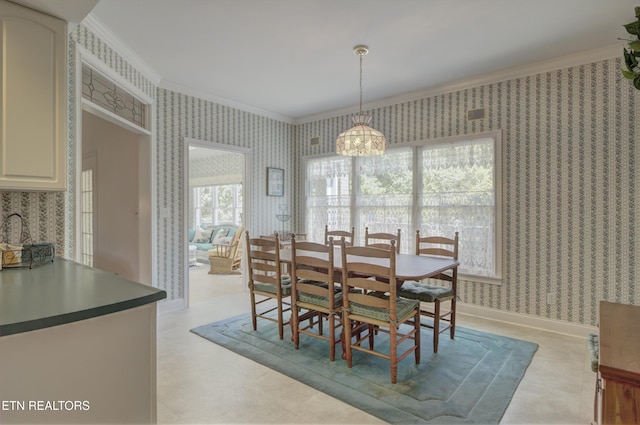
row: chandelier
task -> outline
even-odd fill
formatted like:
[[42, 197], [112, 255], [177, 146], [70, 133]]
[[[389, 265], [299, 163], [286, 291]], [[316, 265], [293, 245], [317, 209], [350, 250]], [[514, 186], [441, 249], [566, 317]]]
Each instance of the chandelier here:
[[380, 155], [384, 153], [387, 140], [381, 131], [368, 127], [372, 117], [362, 114], [362, 59], [369, 51], [367, 46], [359, 45], [354, 47], [354, 53], [360, 57], [360, 95], [359, 114], [351, 119], [355, 126], [341, 133], [336, 140], [336, 153], [340, 155], [351, 156], [359, 156]]

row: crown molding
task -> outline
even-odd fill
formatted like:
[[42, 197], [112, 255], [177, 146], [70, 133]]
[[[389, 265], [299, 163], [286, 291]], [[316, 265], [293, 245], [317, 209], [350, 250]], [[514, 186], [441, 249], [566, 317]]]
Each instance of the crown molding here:
[[[621, 43], [606, 46], [552, 59], [510, 68], [420, 90], [380, 99], [363, 104], [363, 109], [369, 110], [412, 101], [484, 85], [542, 73], [621, 56]], [[236, 109], [295, 125], [333, 118], [358, 112], [358, 105], [334, 110], [298, 118], [294, 118], [237, 102], [165, 80], [158, 74], [132, 50], [95, 17], [90, 14], [81, 22], [110, 46], [141, 73], [158, 87], [193, 96]]]
[[90, 13], [81, 23], [85, 26], [121, 56], [137, 70], [141, 73], [154, 84], [158, 86], [162, 78], [156, 71], [139, 57], [130, 47], [121, 40], [105, 25]]
[[290, 117], [265, 110], [247, 105], [228, 99], [220, 97], [188, 87], [182, 86], [167, 80], [161, 80], [159, 87], [165, 89], [182, 93], [188, 95], [196, 97], [236, 109], [273, 119], [289, 124], [294, 124], [294, 119]]
[[294, 120], [290, 117], [247, 105], [228, 99], [212, 95], [208, 93], [191, 88], [179, 85], [164, 79], [145, 62], [126, 44], [121, 40], [106, 26], [101, 21], [90, 14], [81, 22], [84, 25], [112, 48], [154, 84], [160, 88], [175, 91], [207, 100], [226, 106], [280, 121], [290, 124], [294, 124]]
[[[622, 56], [622, 44], [617, 44], [589, 50], [544, 61], [514, 67], [495, 72], [483, 74], [466, 79], [400, 95], [380, 99], [363, 104], [363, 110], [369, 110], [417, 100], [479, 86], [552, 71]], [[358, 105], [299, 118], [294, 120], [295, 125], [333, 118], [358, 112]]]

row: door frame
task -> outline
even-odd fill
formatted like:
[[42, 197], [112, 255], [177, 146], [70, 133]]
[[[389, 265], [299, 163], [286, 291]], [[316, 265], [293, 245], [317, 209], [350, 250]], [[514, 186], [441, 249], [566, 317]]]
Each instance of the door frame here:
[[76, 58], [74, 66], [75, 83], [75, 106], [74, 110], [76, 127], [75, 140], [75, 153], [74, 157], [75, 165], [74, 210], [75, 219], [74, 224], [73, 257], [76, 261], [81, 263], [81, 243], [80, 220], [81, 202], [79, 181], [81, 177], [83, 156], [82, 145], [82, 114], [84, 110], [140, 136], [140, 140], [144, 147], [140, 147], [139, 178], [143, 177], [142, 181], [148, 181], [148, 188], [149, 210], [138, 216], [147, 218], [147, 222], [141, 221], [139, 227], [139, 252], [140, 260], [147, 259], [144, 264], [148, 266], [148, 270], [144, 270], [138, 275], [148, 281], [154, 287], [158, 287], [157, 274], [157, 209], [156, 200], [157, 196], [156, 159], [157, 141], [154, 132], [137, 126], [106, 110], [83, 99], [82, 94], [82, 62], [86, 63], [94, 69], [100, 72], [145, 103], [147, 107], [148, 128], [154, 129], [156, 121], [155, 114], [155, 100], [110, 68], [101, 60], [77, 43], [75, 47]]
[[[188, 201], [189, 191], [189, 146], [222, 151], [244, 155], [244, 165], [242, 187], [243, 195], [242, 225], [245, 230], [247, 227], [247, 223], [251, 222], [250, 217], [250, 198], [252, 177], [250, 164], [252, 163], [251, 156], [251, 149], [242, 147], [197, 139], [186, 137], [184, 139], [183, 164], [184, 175], [183, 176], [183, 192], [185, 195], [183, 204], [183, 233], [186, 237], [189, 231], [188, 224], [189, 205]], [[185, 236], [182, 252], [183, 256], [184, 280], [184, 299], [185, 307], [189, 307], [190, 294], [189, 281], [189, 271], [188, 244]], [[242, 261], [241, 266], [241, 274], [246, 277], [246, 261]]]

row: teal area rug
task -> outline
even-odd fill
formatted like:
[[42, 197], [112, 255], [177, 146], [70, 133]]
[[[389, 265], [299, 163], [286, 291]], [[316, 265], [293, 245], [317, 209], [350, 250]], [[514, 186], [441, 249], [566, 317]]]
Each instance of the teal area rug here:
[[[295, 350], [287, 332], [283, 341], [278, 339], [276, 324], [262, 320], [258, 322], [258, 331], [252, 331], [250, 315], [246, 314], [195, 328], [191, 332], [306, 384], [390, 423], [400, 424], [419, 423], [435, 423], [498, 424], [505, 411], [537, 348], [536, 344], [529, 342], [458, 327], [454, 341], [446, 333], [441, 336], [438, 354], [433, 353], [431, 332], [423, 328], [421, 364], [415, 365], [413, 354], [398, 364], [398, 384], [390, 384], [389, 362], [378, 357], [354, 351], [353, 367], [349, 369], [340, 356], [341, 345], [337, 347], [337, 359], [332, 364], [328, 357], [328, 343], [302, 334], [299, 350]], [[386, 333], [376, 335], [376, 347], [384, 348]]]

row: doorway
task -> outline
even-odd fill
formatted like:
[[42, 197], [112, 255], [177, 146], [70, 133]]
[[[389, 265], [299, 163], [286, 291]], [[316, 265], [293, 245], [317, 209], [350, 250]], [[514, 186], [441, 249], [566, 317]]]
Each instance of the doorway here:
[[[185, 142], [186, 152], [185, 213], [187, 229], [187, 242], [185, 246], [186, 269], [185, 290], [188, 305], [206, 301], [214, 297], [243, 291], [243, 231], [246, 227], [247, 159], [248, 153], [245, 149], [232, 146], [210, 143], [187, 138]], [[210, 265], [208, 250], [220, 245], [232, 243], [234, 235], [238, 240], [238, 248], [237, 255], [240, 259], [240, 266], [222, 270]]]
[[148, 209], [151, 193], [150, 162], [150, 136], [133, 131], [125, 125], [119, 125], [87, 110], [82, 110], [82, 171], [80, 205], [81, 242], [79, 249], [82, 263], [148, 285], [152, 285], [150, 244], [151, 232], [151, 218]]

